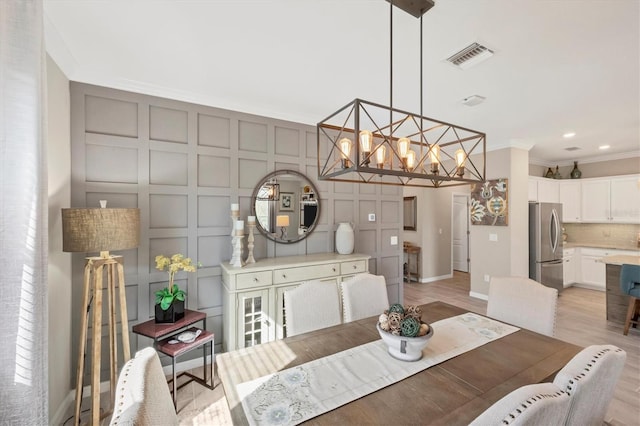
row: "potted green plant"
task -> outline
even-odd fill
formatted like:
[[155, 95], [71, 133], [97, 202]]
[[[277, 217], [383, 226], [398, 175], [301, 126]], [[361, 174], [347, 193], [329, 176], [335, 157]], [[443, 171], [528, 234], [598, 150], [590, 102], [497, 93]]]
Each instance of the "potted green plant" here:
[[184, 317], [184, 303], [186, 294], [184, 290], [179, 289], [177, 284], [174, 283], [175, 274], [181, 270], [188, 272], [195, 272], [196, 267], [190, 258], [186, 258], [181, 254], [175, 254], [169, 258], [163, 255], [156, 256], [156, 269], [163, 271], [167, 271], [169, 275], [169, 285], [161, 290], [155, 292], [156, 299], [155, 302], [155, 319], [156, 323], [172, 323]]

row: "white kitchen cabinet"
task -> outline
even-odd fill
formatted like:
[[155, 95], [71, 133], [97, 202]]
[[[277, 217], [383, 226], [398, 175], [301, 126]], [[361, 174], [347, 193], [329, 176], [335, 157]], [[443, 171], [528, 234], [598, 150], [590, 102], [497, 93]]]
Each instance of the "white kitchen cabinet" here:
[[264, 259], [241, 268], [232, 267], [229, 263], [221, 263], [223, 291], [223, 350], [229, 351], [270, 341], [286, 336], [286, 320], [283, 310], [284, 292], [297, 286], [305, 281], [320, 280], [336, 286], [341, 282], [357, 274], [367, 272], [369, 255], [356, 254], [342, 255], [330, 253], [302, 256], [294, 256]]
[[586, 179], [581, 182], [582, 188], [581, 194], [582, 198], [582, 222], [593, 223], [640, 223], [640, 175], [629, 175], [617, 177]]
[[606, 289], [606, 266], [602, 259], [607, 256], [620, 255], [633, 255], [637, 256], [638, 252], [628, 250], [608, 249], [585, 247], [576, 248], [574, 257], [580, 257], [579, 268], [576, 272], [576, 282], [575, 286], [588, 288], [603, 291]]
[[563, 206], [563, 222], [570, 223], [581, 222], [581, 182], [575, 180], [567, 181], [559, 181], [559, 199]]
[[610, 217], [612, 222], [623, 223], [640, 223], [640, 175], [634, 175], [625, 177], [611, 178], [610, 185]]
[[582, 199], [581, 205], [582, 207], [582, 222], [595, 223], [610, 222], [610, 183], [609, 179], [594, 179], [590, 180], [583, 180], [581, 193]]
[[572, 249], [563, 249], [563, 284], [565, 288], [570, 286], [576, 282], [576, 264], [575, 249], [571, 248]]
[[541, 178], [537, 180], [538, 192], [538, 202], [548, 202], [557, 203], [560, 201], [559, 196], [559, 183], [557, 180], [546, 178]]

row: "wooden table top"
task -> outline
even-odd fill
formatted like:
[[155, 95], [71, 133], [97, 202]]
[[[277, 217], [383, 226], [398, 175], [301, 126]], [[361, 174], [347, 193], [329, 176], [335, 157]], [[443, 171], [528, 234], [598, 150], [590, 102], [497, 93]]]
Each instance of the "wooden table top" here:
[[203, 312], [184, 309], [185, 314], [183, 318], [173, 323], [156, 323], [154, 318], [143, 323], [137, 324], [132, 327], [133, 332], [156, 340], [175, 332], [196, 322], [204, 320], [207, 315]]
[[[439, 424], [446, 425], [467, 424], [504, 395], [526, 384], [552, 381], [555, 375], [581, 348], [575, 345], [526, 330], [516, 332], [434, 366], [403, 380], [310, 420], [307, 424]], [[266, 375], [379, 339], [375, 326], [377, 316], [217, 355], [218, 373], [224, 388], [234, 424], [248, 424], [236, 391], [236, 385]], [[429, 323], [468, 312], [463, 309], [441, 302], [422, 305], [422, 319]]]

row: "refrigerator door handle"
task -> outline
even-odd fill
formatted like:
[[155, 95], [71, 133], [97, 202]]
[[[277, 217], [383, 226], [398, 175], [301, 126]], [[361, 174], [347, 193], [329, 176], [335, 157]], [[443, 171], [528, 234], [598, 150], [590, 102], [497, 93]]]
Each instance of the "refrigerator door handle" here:
[[562, 264], [564, 260], [560, 259], [558, 260], [549, 261], [541, 262], [536, 262], [539, 263], [542, 267], [546, 267], [548, 266]]
[[556, 209], [551, 209], [551, 221], [549, 229], [552, 252], [555, 253], [558, 247], [559, 225], [559, 220], [558, 215]]

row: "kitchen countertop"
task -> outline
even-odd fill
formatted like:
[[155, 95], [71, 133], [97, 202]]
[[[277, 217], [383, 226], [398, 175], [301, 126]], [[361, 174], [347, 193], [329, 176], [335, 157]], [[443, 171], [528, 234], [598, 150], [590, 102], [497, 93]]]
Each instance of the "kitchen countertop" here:
[[616, 265], [629, 264], [636, 265], [640, 265], [640, 256], [622, 255], [614, 255], [612, 256], [607, 256], [602, 259], [604, 263], [609, 264]]
[[567, 249], [570, 248], [575, 248], [582, 247], [591, 248], [614, 249], [618, 250], [637, 251], [640, 255], [640, 251], [637, 246], [630, 245], [625, 247], [618, 245], [597, 242], [593, 243], [571, 242], [566, 242], [566, 240], [563, 244], [563, 248]]

